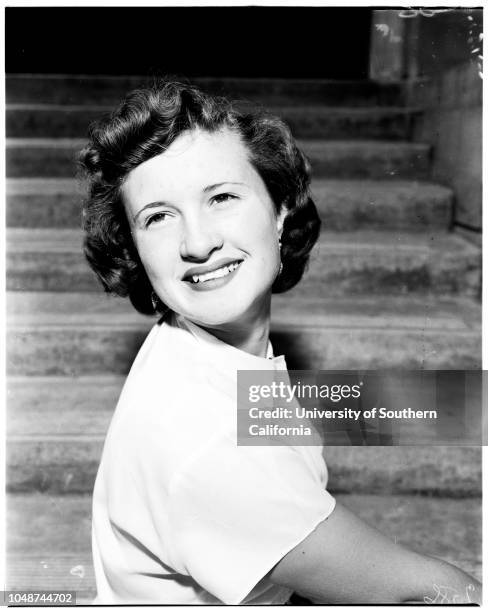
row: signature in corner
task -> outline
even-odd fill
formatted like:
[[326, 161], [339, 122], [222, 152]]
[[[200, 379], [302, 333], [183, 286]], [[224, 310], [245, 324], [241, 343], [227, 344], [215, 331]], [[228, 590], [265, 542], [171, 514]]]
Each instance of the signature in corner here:
[[426, 596], [423, 599], [426, 604], [466, 604], [473, 603], [470, 597], [470, 592], [474, 591], [474, 585], [472, 584], [467, 585], [465, 591], [465, 597], [453, 588], [448, 586], [439, 586], [435, 584], [433, 586], [435, 594], [433, 598]]
[[419, 14], [425, 17], [432, 17], [440, 13], [450, 12], [455, 9], [450, 8], [436, 9], [429, 9], [425, 8], [417, 9], [410, 8], [399, 11], [398, 15], [402, 18], [413, 18], [418, 16]]

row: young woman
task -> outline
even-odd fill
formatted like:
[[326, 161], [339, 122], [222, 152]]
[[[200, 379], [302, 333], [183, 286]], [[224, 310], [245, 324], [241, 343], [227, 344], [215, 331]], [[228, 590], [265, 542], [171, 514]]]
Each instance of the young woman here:
[[106, 440], [93, 497], [93, 551], [99, 603], [203, 604], [208, 603], [286, 603], [294, 591], [318, 603], [389, 603], [440, 599], [440, 589], [459, 602], [480, 601], [480, 586], [473, 578], [447, 563], [409, 551], [393, 543], [335, 502], [326, 489], [327, 470], [319, 447], [293, 446], [254, 447], [236, 445], [236, 379], [238, 370], [286, 370], [284, 357], [275, 357], [269, 341], [271, 293], [288, 290], [300, 280], [311, 249], [319, 233], [320, 222], [309, 192], [309, 167], [287, 128], [279, 119], [262, 114], [240, 114], [226, 100], [212, 98], [187, 85], [165, 81], [158, 86], [132, 93], [110, 118], [95, 126], [81, 158], [91, 186], [84, 213], [86, 255], [107, 291], [128, 297], [139, 312], [162, 315], [138, 353], [121, 395]]

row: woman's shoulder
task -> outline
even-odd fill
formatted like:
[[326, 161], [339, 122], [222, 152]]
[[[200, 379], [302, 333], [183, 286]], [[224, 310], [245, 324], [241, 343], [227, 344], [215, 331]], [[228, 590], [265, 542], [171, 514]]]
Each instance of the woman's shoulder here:
[[173, 374], [178, 374], [178, 369], [185, 369], [184, 364], [191, 364], [196, 356], [198, 345], [194, 340], [189, 332], [175, 325], [173, 317], [169, 316], [159, 320], [151, 329], [138, 351], [129, 373], [129, 379], [135, 373], [140, 371], [157, 369], [163, 365], [172, 370]]
[[139, 457], [155, 453], [161, 458], [178, 456], [180, 448], [188, 447], [195, 448], [218, 428], [231, 426], [236, 418], [230, 420], [230, 398], [208, 379], [209, 365], [199, 353], [198, 343], [193, 340], [186, 331], [163, 323], [154, 326], [141, 349], [127, 378], [114, 412], [104, 448], [117, 455], [122, 449]]

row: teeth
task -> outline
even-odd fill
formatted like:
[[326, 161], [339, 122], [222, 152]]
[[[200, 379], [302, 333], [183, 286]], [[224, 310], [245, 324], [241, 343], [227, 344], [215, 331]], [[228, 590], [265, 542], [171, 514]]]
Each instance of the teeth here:
[[195, 283], [202, 282], [226, 276], [227, 275], [238, 267], [239, 263], [235, 262], [227, 266], [225, 266], [214, 271], [201, 275], [193, 275], [191, 280]]

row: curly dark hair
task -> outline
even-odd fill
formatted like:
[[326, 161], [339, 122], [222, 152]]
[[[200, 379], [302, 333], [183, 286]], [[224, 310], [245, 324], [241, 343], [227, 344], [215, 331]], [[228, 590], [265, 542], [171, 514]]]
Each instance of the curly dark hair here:
[[283, 225], [281, 256], [283, 268], [272, 287], [273, 294], [283, 292], [293, 287], [302, 277], [310, 252], [318, 237], [320, 229], [320, 220], [314, 203], [310, 196], [310, 165], [296, 144], [287, 125], [278, 118], [261, 111], [237, 110], [229, 100], [205, 94], [194, 86], [175, 81], [163, 80], [149, 87], [132, 91], [110, 116], [90, 126], [89, 142], [80, 155], [80, 164], [88, 180], [89, 192], [83, 206], [84, 251], [89, 263], [98, 276], [106, 291], [130, 298], [133, 305], [141, 313], [154, 315], [155, 311], [151, 298], [153, 289], [141, 262], [132, 238], [121, 197], [121, 187], [128, 174], [140, 164], [161, 153], [183, 132], [196, 129], [213, 132], [226, 127], [238, 133], [248, 148], [250, 161], [263, 180], [278, 212], [285, 206], [288, 211]]

